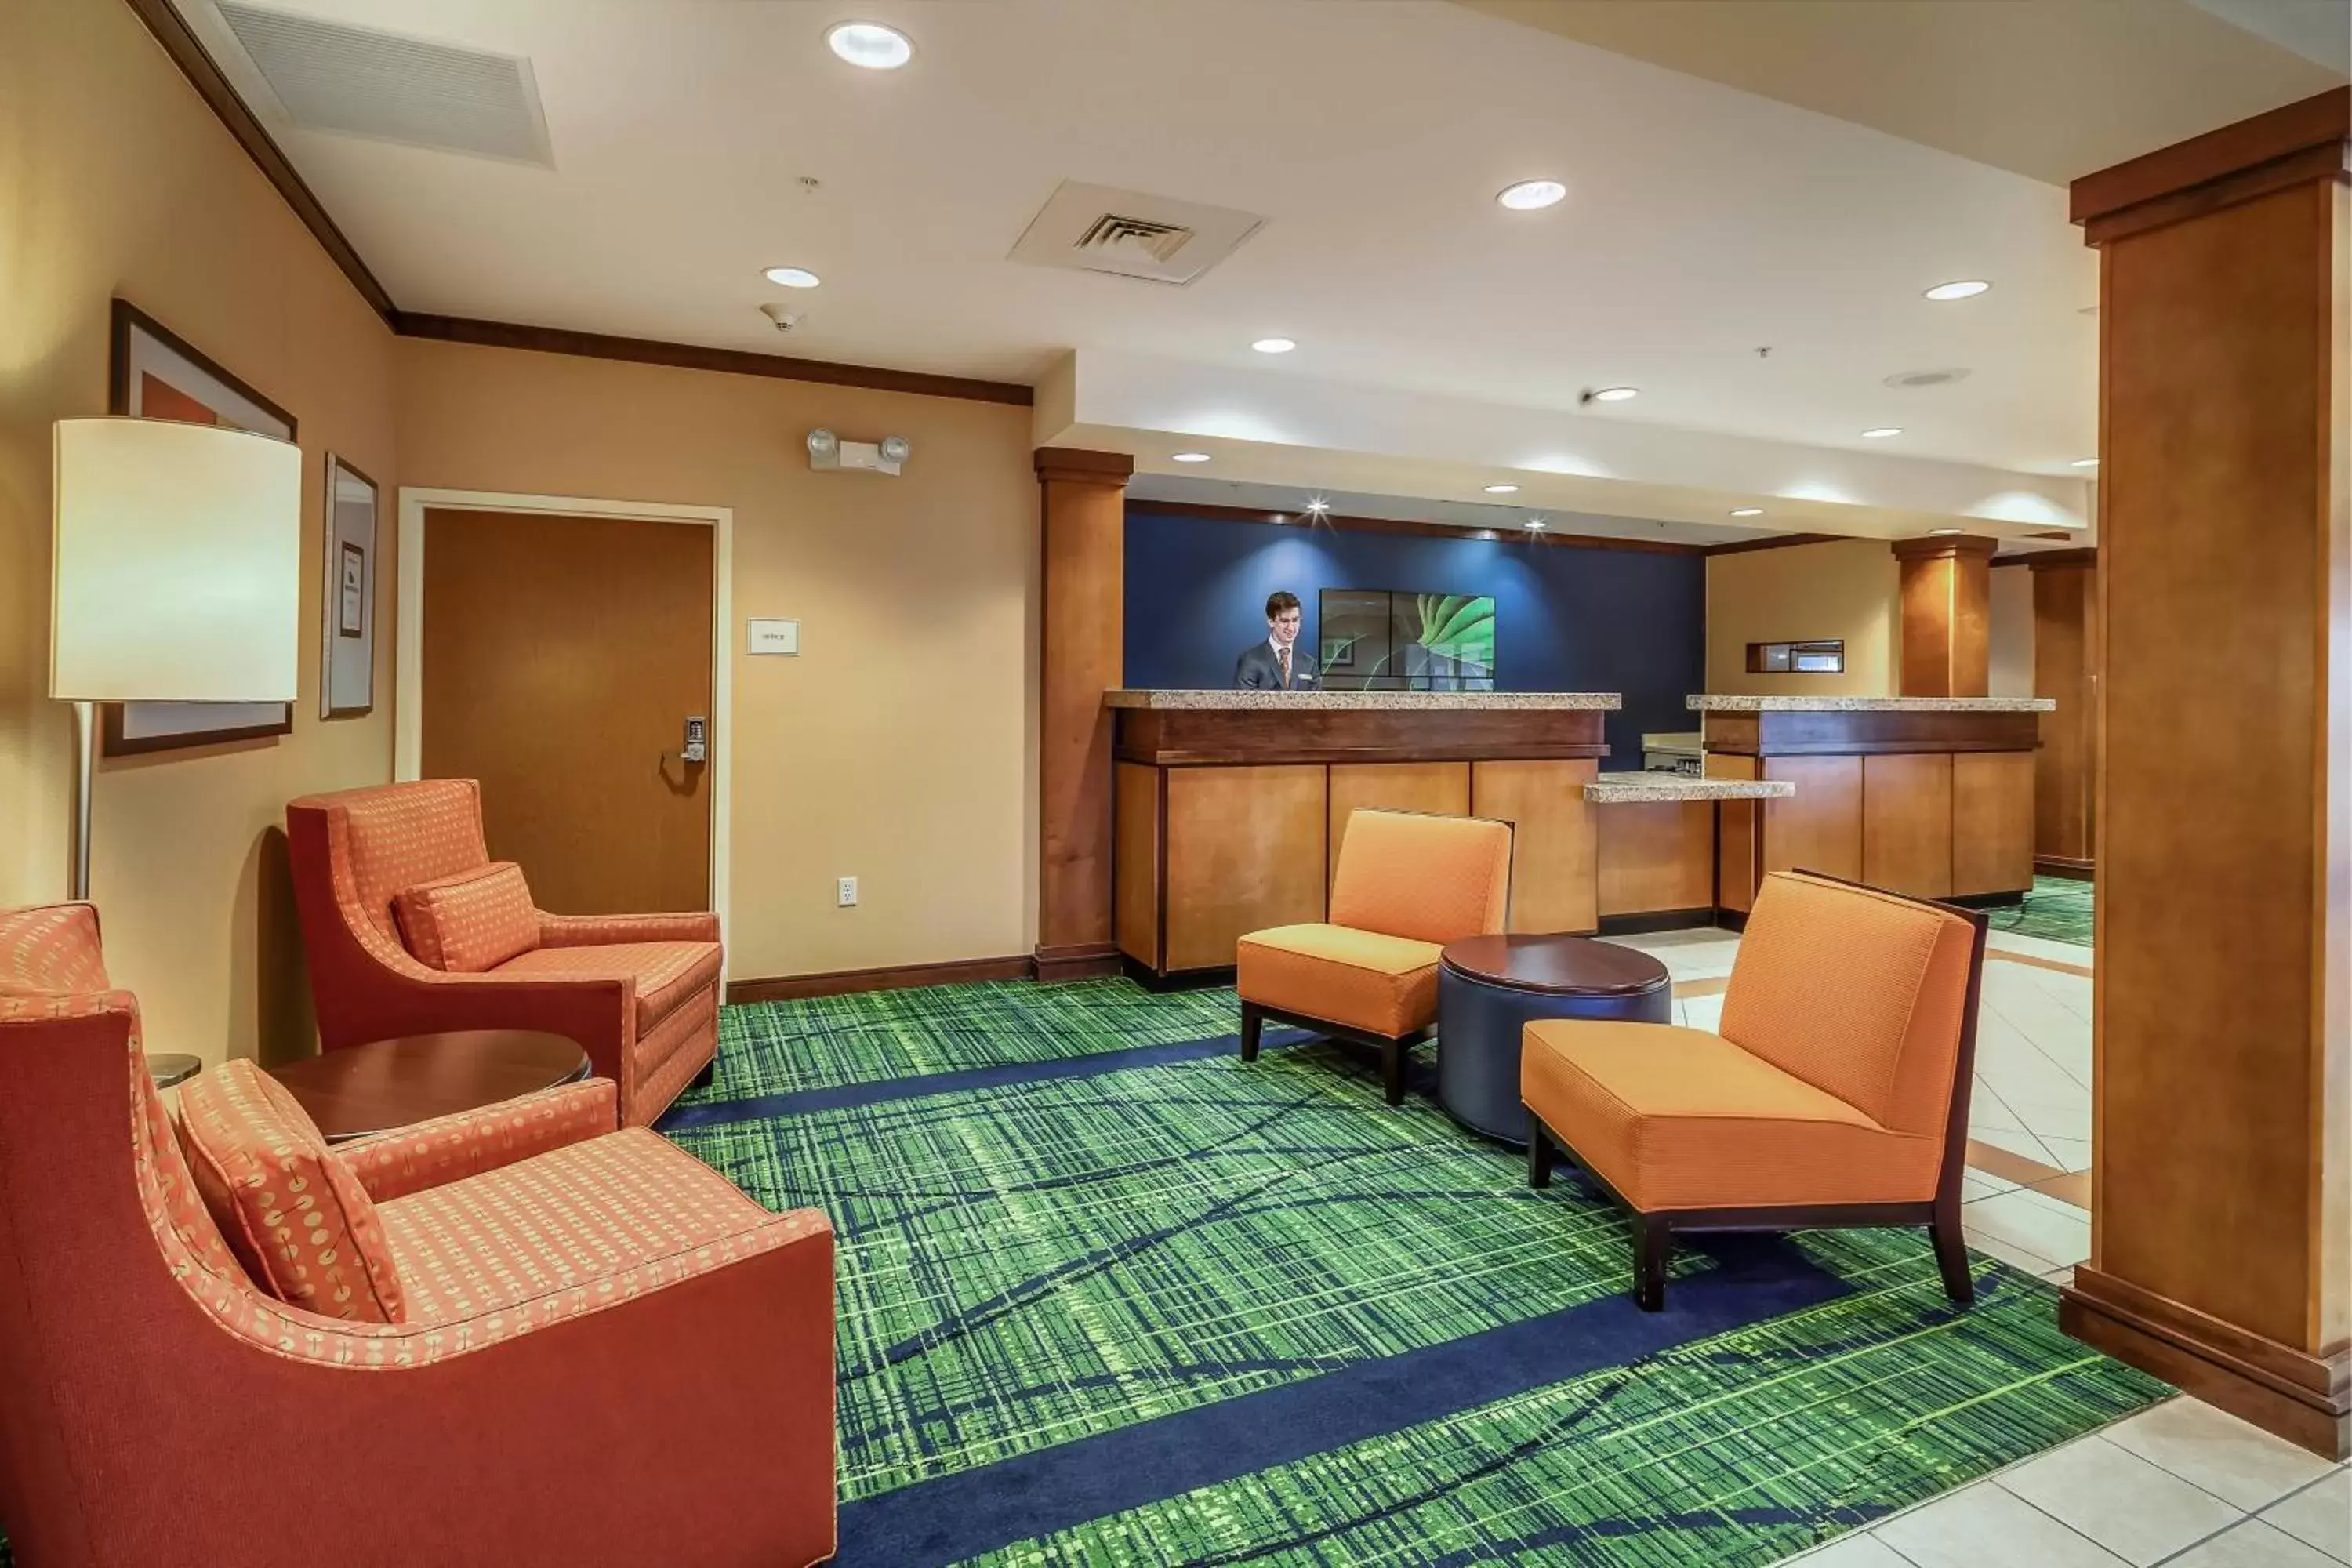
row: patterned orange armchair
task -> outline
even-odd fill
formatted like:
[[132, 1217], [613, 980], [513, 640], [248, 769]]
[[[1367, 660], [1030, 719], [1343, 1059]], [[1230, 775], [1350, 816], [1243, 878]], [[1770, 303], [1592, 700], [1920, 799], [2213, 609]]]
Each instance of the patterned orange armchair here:
[[597, 1075], [616, 1083], [623, 1123], [647, 1126], [690, 1084], [706, 1079], [716, 1055], [721, 948], [717, 916], [706, 913], [563, 917], [536, 910], [517, 867], [489, 861], [481, 826], [478, 784], [470, 780], [430, 780], [303, 797], [287, 806], [290, 857], [322, 1047], [329, 1050], [389, 1037], [472, 1028], [540, 1029], [579, 1041]]
[[612, 1085], [591, 1081], [330, 1150], [292, 1101], [248, 1063], [231, 1062], [183, 1086], [178, 1118], [167, 1114], [141, 1056], [135, 1000], [108, 987], [93, 910], [74, 905], [0, 913], [0, 1523], [26, 1568], [182, 1563], [301, 1568], [327, 1561], [363, 1563], [671, 1563], [812, 1564], [835, 1550], [832, 1233], [821, 1213], [771, 1215], [650, 1130], [615, 1130]]

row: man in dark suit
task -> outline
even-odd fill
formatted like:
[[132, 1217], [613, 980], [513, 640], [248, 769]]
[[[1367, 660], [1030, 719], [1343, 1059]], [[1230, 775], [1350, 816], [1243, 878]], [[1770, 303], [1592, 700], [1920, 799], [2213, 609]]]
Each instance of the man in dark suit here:
[[1314, 689], [1317, 677], [1314, 658], [1295, 646], [1304, 618], [1299, 598], [1286, 590], [1270, 595], [1265, 609], [1268, 631], [1267, 640], [1253, 645], [1239, 656], [1235, 671], [1236, 688], [1258, 689]]

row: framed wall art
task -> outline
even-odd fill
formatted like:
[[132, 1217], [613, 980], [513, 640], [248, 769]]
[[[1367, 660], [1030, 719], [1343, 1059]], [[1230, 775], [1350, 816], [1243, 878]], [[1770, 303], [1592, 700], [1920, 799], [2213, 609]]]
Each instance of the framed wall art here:
[[372, 711], [376, 626], [374, 609], [380, 489], [364, 473], [331, 452], [326, 460], [327, 486], [323, 557], [325, 580], [321, 602], [324, 630], [320, 667], [320, 718], [326, 720], [357, 717]]
[[[109, 412], [114, 415], [218, 425], [295, 441], [295, 418], [141, 310], [118, 298], [111, 306]], [[291, 703], [134, 702], [104, 705], [101, 718], [102, 752], [110, 756], [143, 753], [285, 734], [292, 729]]]

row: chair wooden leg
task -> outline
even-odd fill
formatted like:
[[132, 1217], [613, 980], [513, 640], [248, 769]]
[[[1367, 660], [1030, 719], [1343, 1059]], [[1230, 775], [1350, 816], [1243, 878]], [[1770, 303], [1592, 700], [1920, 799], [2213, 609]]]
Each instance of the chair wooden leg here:
[[1948, 1299], [1958, 1306], [1972, 1305], [1974, 1295], [1972, 1273], [1967, 1254], [1959, 1194], [1956, 1189], [1938, 1195], [1930, 1232], [1940, 1273]]
[[1528, 1179], [1530, 1188], [1548, 1188], [1550, 1184], [1552, 1165], [1552, 1151], [1547, 1131], [1538, 1115], [1531, 1110], [1527, 1112], [1528, 1141]]
[[1391, 1108], [1402, 1104], [1404, 1091], [1403, 1074], [1405, 1048], [1402, 1040], [1389, 1039], [1382, 1045], [1382, 1077], [1386, 1101]]
[[1638, 1308], [1644, 1311], [1659, 1311], [1663, 1307], [1666, 1270], [1673, 1247], [1671, 1227], [1665, 1216], [1636, 1213], [1630, 1215], [1633, 1240], [1635, 1284], [1634, 1296]]
[[1255, 1061], [1258, 1057], [1264, 1018], [1262, 1009], [1255, 1005], [1244, 1001], [1241, 1005], [1241, 1058], [1244, 1062]]

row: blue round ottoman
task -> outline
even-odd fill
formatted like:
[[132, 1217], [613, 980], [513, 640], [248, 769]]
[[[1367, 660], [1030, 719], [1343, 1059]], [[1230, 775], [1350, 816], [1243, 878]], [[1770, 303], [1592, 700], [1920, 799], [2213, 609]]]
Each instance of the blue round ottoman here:
[[1438, 1098], [1442, 1106], [1463, 1125], [1491, 1138], [1524, 1148], [1526, 1114], [1519, 1098], [1522, 1027], [1530, 1021], [1561, 1018], [1601, 1019], [1666, 1024], [1673, 1022], [1671, 984], [1667, 970], [1655, 959], [1630, 949], [1571, 935], [1515, 934], [1475, 937], [1446, 945], [1440, 963], [1438, 1017]]

